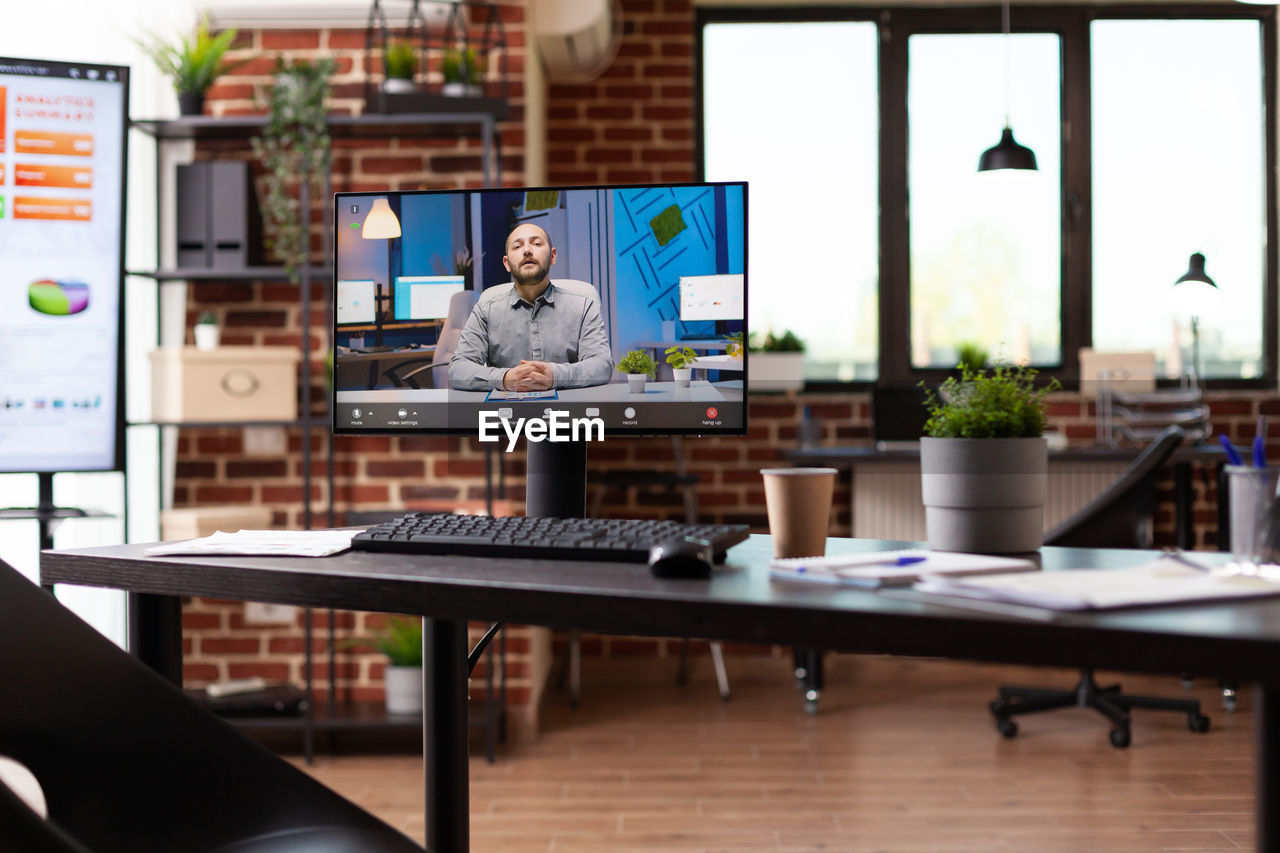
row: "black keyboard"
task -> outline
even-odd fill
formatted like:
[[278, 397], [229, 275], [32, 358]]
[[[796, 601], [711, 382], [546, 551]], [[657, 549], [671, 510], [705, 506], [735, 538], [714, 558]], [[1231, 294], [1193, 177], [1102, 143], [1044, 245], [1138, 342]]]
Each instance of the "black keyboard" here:
[[648, 562], [650, 547], [673, 539], [691, 537], [711, 543], [717, 563], [724, 561], [726, 549], [747, 539], [750, 530], [747, 525], [691, 525], [668, 521], [611, 519], [498, 517], [446, 514], [412, 513], [372, 527], [352, 538], [352, 549], [366, 551], [461, 555], [495, 557], [544, 558], [630, 562]]

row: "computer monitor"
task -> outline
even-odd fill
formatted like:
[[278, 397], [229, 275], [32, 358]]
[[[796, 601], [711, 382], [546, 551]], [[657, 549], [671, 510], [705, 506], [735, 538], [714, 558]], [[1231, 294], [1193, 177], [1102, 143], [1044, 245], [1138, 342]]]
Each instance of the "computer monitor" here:
[[[599, 418], [605, 435], [742, 434], [746, 429], [746, 354], [729, 355], [729, 336], [746, 330], [747, 246], [747, 186], [742, 182], [552, 188], [514, 188], [336, 193], [334, 255], [338, 324], [356, 322], [373, 281], [394, 281], [396, 321], [432, 316], [446, 319], [436, 341], [414, 338], [431, 369], [338, 370], [333, 399], [333, 429], [340, 434], [427, 433], [477, 436], [482, 418], [542, 416], [551, 408], [572, 418]], [[698, 310], [724, 324], [724, 339], [699, 341], [688, 383], [667, 362], [671, 323], [681, 316], [681, 279], [690, 280], [710, 303]], [[552, 287], [534, 306], [518, 298], [512, 274], [504, 264], [509, 234], [526, 225], [550, 239], [546, 270]], [[555, 387], [530, 393], [506, 391], [501, 380], [523, 359], [547, 363]], [[400, 221], [400, 238], [365, 239], [361, 228], [376, 199], [384, 199]], [[643, 391], [633, 391], [617, 365], [634, 350], [655, 360], [656, 371]], [[445, 299], [461, 289], [471, 300]], [[334, 348], [338, 367], [349, 353]]]
[[337, 326], [368, 325], [375, 324], [377, 317], [377, 291], [376, 282], [371, 279], [337, 281], [334, 301], [335, 311], [335, 322]]
[[720, 274], [713, 275], [681, 276], [679, 280], [680, 304], [680, 318], [682, 322], [707, 321], [726, 321], [739, 319], [745, 314], [744, 298], [745, 290], [742, 274]]
[[396, 321], [406, 322], [447, 319], [453, 294], [463, 292], [466, 285], [464, 276], [458, 275], [446, 276], [402, 275], [396, 277], [393, 298], [393, 316]]

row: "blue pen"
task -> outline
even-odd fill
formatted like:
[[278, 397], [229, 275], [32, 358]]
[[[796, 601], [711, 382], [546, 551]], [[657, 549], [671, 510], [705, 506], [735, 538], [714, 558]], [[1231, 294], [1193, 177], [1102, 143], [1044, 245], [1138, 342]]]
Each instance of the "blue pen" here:
[[868, 567], [883, 567], [888, 566], [895, 567], [913, 565], [925, 561], [928, 557], [917, 555], [903, 555], [895, 557], [883, 559], [856, 557], [850, 557], [848, 561], [833, 561], [821, 566], [810, 567], [802, 566], [796, 567], [795, 572], [800, 573], [812, 571], [830, 572]]
[[1230, 440], [1225, 434], [1220, 434], [1218, 439], [1220, 444], [1223, 448], [1230, 464], [1236, 466], [1240, 466], [1244, 465], [1243, 459]]
[[1260, 416], [1257, 421], [1256, 429], [1252, 447], [1253, 464], [1255, 468], [1265, 468], [1267, 465], [1265, 447], [1267, 424], [1267, 420], [1266, 416]]

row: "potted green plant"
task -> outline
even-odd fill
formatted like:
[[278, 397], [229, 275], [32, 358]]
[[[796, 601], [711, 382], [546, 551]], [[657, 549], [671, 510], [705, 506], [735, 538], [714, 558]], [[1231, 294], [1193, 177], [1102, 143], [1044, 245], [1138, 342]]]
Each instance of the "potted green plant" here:
[[291, 190], [300, 179], [309, 181], [319, 190], [330, 167], [331, 146], [325, 103], [329, 80], [335, 66], [332, 59], [324, 58], [312, 62], [280, 63], [270, 91], [267, 120], [261, 135], [251, 140], [254, 153], [265, 167], [264, 188], [261, 204], [268, 235], [266, 243], [279, 256], [292, 282], [298, 283], [300, 268], [306, 265], [310, 256], [309, 232], [304, 224], [311, 216]]
[[214, 35], [210, 31], [207, 16], [200, 19], [193, 37], [189, 39], [178, 37], [176, 41], [170, 42], [155, 34], [148, 34], [145, 40], [135, 40], [163, 73], [170, 78], [178, 95], [180, 115], [200, 115], [203, 111], [205, 94], [217, 77], [242, 63], [224, 61], [224, 55], [236, 38], [237, 30], [233, 28]]
[[483, 95], [483, 88], [481, 82], [485, 73], [485, 63], [474, 47], [460, 46], [446, 49], [441, 59], [441, 70], [444, 80], [442, 94], [453, 97], [479, 97]]
[[744, 344], [744, 333], [741, 331], [740, 331], [723, 336], [726, 343], [726, 354], [732, 358], [740, 358], [743, 356]]
[[963, 341], [956, 344], [957, 370], [966, 368], [975, 373], [987, 366], [989, 358], [988, 350], [979, 343], [971, 341]]
[[922, 493], [929, 546], [935, 550], [992, 553], [1036, 551], [1042, 543], [1043, 511], [1047, 489], [1047, 446], [1043, 436], [1047, 395], [1061, 386], [1056, 379], [1038, 388], [1034, 382], [1037, 372], [1029, 367], [998, 364], [989, 371], [961, 367], [961, 375], [948, 377], [936, 392], [925, 389], [928, 415], [921, 444]]
[[417, 62], [416, 52], [411, 42], [403, 40], [393, 40], [387, 46], [384, 56], [385, 77], [382, 86], [384, 92], [396, 94], [412, 93], [417, 90], [413, 80]]
[[692, 365], [697, 357], [694, 350], [685, 346], [675, 345], [665, 349], [666, 361], [672, 368], [676, 388], [689, 388], [692, 372]]
[[752, 391], [786, 391], [804, 387], [804, 343], [793, 331], [787, 330], [778, 335], [770, 331], [761, 336], [752, 335], [750, 339], [751, 358], [748, 365], [749, 385]]
[[218, 348], [220, 341], [220, 329], [216, 315], [211, 311], [204, 311], [199, 316], [193, 330], [195, 347], [199, 350], [213, 350]]
[[352, 638], [341, 644], [347, 648], [358, 646], [371, 646], [388, 659], [384, 677], [387, 714], [420, 714], [423, 707], [422, 657], [423, 649], [422, 623], [420, 618], [393, 615], [387, 617], [381, 628], [368, 638]]
[[646, 381], [655, 376], [656, 366], [651, 356], [644, 350], [637, 349], [629, 352], [620, 359], [615, 369], [628, 376], [629, 393], [636, 394], [644, 393]]

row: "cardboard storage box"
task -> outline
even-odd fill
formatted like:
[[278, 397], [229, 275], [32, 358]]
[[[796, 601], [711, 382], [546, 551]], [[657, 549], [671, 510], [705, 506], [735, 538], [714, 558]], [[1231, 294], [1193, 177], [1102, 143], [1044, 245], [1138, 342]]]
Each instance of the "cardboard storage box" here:
[[227, 346], [211, 350], [198, 350], [194, 347], [160, 348], [150, 353], [152, 372], [152, 419], [158, 422], [247, 421], [297, 420], [297, 368], [300, 352], [292, 347], [249, 347]]
[[188, 507], [162, 510], [161, 515], [161, 538], [165, 541], [192, 539], [212, 535], [215, 531], [234, 532], [242, 529], [253, 530], [272, 529], [272, 512], [268, 507], [249, 505], [222, 505], [220, 506]]

